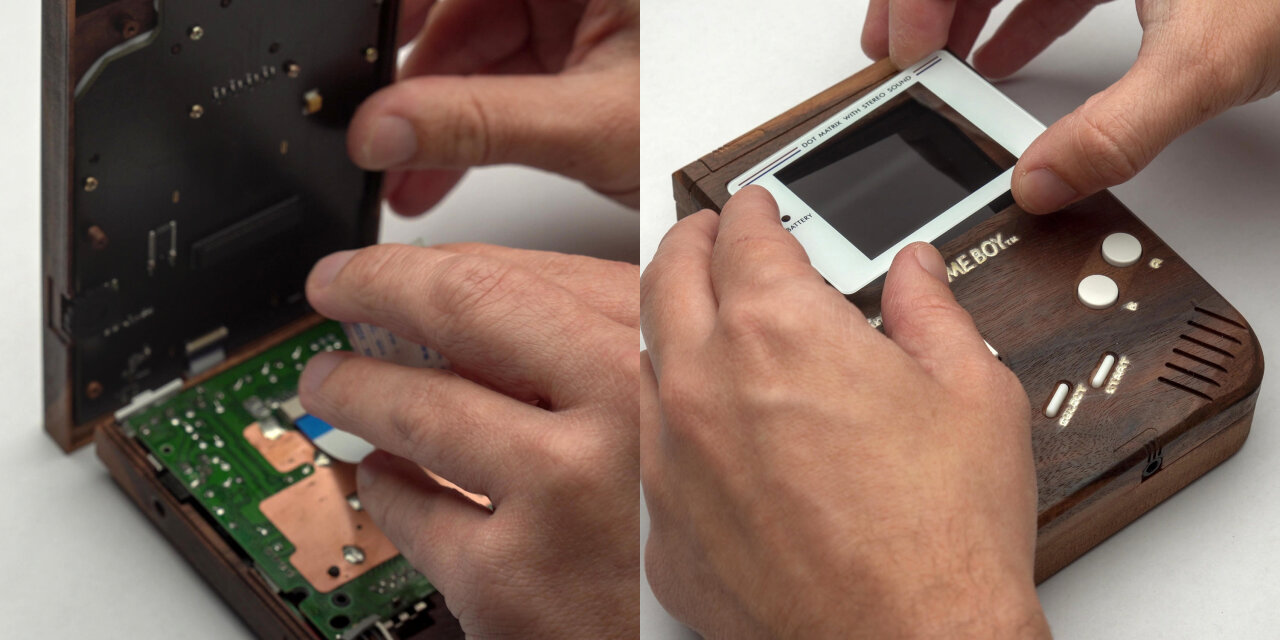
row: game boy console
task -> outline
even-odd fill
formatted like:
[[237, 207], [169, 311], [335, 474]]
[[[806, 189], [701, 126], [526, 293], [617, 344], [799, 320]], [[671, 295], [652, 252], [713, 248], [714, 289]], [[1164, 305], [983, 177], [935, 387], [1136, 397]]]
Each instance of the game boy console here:
[[883, 278], [896, 252], [914, 241], [932, 242], [942, 251], [955, 297], [972, 315], [992, 351], [1018, 376], [1031, 401], [1033, 446], [1038, 478], [1037, 583], [1048, 577], [1237, 451], [1247, 437], [1263, 371], [1262, 352], [1246, 320], [1184, 261], [1109, 192], [1099, 193], [1052, 215], [1032, 216], [1016, 207], [1009, 192], [1015, 161], [1045, 128], [955, 56], [941, 50], [902, 70], [883, 60], [680, 170], [674, 177], [679, 216], [722, 207], [732, 194], [752, 184], [768, 189], [780, 205], [780, 222], [802, 243], [815, 269], [879, 326]]
[[[427, 577], [416, 571], [372, 521], [356, 493], [355, 466], [304, 436], [316, 422], [297, 398], [298, 377], [312, 355], [349, 347], [340, 327], [313, 314], [304, 296], [305, 275], [322, 256], [377, 241], [382, 175], [361, 170], [347, 157], [347, 126], [360, 104], [395, 77], [400, 1], [244, 0], [43, 0], [43, 244], [45, 428], [67, 451], [89, 443], [126, 494], [146, 516], [258, 637], [309, 640], [428, 640], [462, 638], [462, 630]], [[186, 636], [178, 629], [138, 629], [140, 635]]]

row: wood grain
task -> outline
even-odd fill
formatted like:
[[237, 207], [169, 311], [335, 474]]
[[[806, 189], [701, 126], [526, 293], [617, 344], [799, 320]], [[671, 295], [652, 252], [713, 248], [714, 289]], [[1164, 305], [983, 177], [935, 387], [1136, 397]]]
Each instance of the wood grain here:
[[71, 41], [74, 35], [75, 0], [43, 0], [42, 87], [42, 219], [43, 327], [43, 381], [46, 430], [64, 450], [71, 450], [88, 441], [92, 435], [92, 427], [76, 428], [72, 416], [73, 400], [70, 337], [61, 331], [62, 299], [73, 292], [70, 276], [71, 270], [71, 193], [73, 150]]
[[[1033, 448], [1038, 472], [1039, 524], [1036, 579], [1045, 579], [1237, 451], [1247, 435], [1263, 372], [1262, 354], [1256, 336], [1243, 317], [1171, 248], [1108, 192], [1100, 193], [1051, 216], [1032, 216], [1012, 205], [938, 247], [954, 273], [952, 289], [979, 329], [1021, 381], [1030, 398]], [[680, 170], [674, 176], [675, 203], [681, 218], [705, 207], [718, 211], [728, 199], [727, 183], [891, 76], [895, 70], [884, 60]], [[1090, 310], [1077, 300], [1075, 289], [1080, 280], [1091, 274], [1108, 275], [1120, 286], [1120, 302], [1108, 310]], [[1100, 250], [1104, 237], [1113, 232], [1133, 234], [1145, 250], [1138, 265], [1120, 269], [1103, 261]], [[1066, 425], [1042, 412], [1059, 381], [1084, 389], [1079, 404]], [[1126, 370], [1111, 393], [1087, 383], [1105, 353], [1124, 358]], [[883, 278], [847, 298], [871, 319], [879, 316]]]

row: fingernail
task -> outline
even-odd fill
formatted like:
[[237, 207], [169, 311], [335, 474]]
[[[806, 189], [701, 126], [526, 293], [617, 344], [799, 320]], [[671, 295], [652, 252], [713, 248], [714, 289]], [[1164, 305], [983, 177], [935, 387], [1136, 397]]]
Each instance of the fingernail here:
[[376, 481], [378, 474], [373, 467], [377, 456], [377, 451], [367, 457], [357, 466], [357, 491], [366, 491], [372, 487]]
[[348, 354], [336, 352], [322, 352], [312, 357], [307, 364], [299, 379], [299, 389], [309, 396], [318, 393], [326, 380], [335, 368], [347, 358]]
[[376, 171], [388, 169], [408, 162], [416, 156], [418, 151], [418, 143], [415, 130], [408, 120], [397, 116], [383, 116], [374, 123], [371, 133], [367, 139], [363, 151], [363, 168]]
[[313, 287], [323, 288], [331, 284], [341, 270], [354, 256], [358, 251], [353, 249], [332, 254], [320, 260], [313, 269], [310, 276], [310, 282]]
[[1040, 168], [1023, 175], [1020, 183], [1022, 199], [1032, 213], [1047, 213], [1059, 210], [1077, 198], [1079, 193], [1049, 168]]
[[914, 248], [914, 256], [922, 268], [935, 278], [943, 282], [947, 282], [947, 273], [945, 264], [939, 252], [929, 244], [925, 243], [917, 243]]

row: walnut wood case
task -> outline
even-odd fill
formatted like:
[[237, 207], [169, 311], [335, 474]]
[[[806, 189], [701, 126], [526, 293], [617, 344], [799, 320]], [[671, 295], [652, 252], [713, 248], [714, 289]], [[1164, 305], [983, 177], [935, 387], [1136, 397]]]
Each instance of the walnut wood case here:
[[[113, 413], [138, 394], [181, 376], [189, 388], [318, 323], [301, 294], [304, 277], [316, 259], [330, 252], [376, 242], [382, 176], [358, 171], [345, 156], [345, 127], [360, 101], [395, 77], [399, 0], [375, 0], [314, 6], [286, 0], [43, 0], [42, 172], [45, 426], [51, 437], [68, 452], [95, 439], [99, 456], [127, 494], [260, 638], [323, 638], [271, 587], [168, 473], [116, 424]], [[429, 609], [399, 631], [402, 638], [455, 638], [463, 635], [437, 592], [428, 602]]]
[[[1032, 404], [1031, 426], [1039, 494], [1036, 581], [1044, 580], [1236, 452], [1248, 435], [1263, 371], [1263, 357], [1255, 335], [1244, 318], [1167, 245], [1107, 191], [1051, 215], [1035, 217], [1009, 205], [977, 225], [937, 245], [953, 271], [952, 289], [985, 337], [1023, 384]], [[673, 179], [679, 217], [704, 209], [720, 210], [728, 199], [727, 183], [899, 72], [885, 59], [678, 171]], [[1091, 273], [1109, 276], [1120, 286], [1119, 302], [1107, 310], [1092, 310], [1077, 300], [1076, 285]], [[1121, 269], [1106, 263], [1100, 251], [1104, 238], [1114, 232], [1130, 233], [1141, 241], [1144, 250], [1139, 264]], [[1066, 382], [1073, 389], [1066, 426], [1043, 411], [1057, 384]], [[870, 318], [878, 318], [883, 278], [847, 298]], [[1105, 354], [1113, 354], [1123, 364], [1100, 389], [1088, 382]]]

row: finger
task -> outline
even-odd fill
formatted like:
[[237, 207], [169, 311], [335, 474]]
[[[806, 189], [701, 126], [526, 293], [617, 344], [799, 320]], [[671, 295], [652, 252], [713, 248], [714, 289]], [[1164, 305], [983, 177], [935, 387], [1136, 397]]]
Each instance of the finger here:
[[349, 153], [356, 164], [368, 170], [403, 169], [464, 169], [474, 166], [510, 163], [529, 165], [580, 180], [609, 196], [636, 190], [638, 154], [619, 153], [619, 149], [639, 149], [638, 67], [633, 75], [630, 70], [543, 76], [517, 76], [421, 77], [400, 81], [369, 98], [358, 110], [348, 134]]
[[711, 277], [716, 297], [722, 305], [736, 295], [750, 294], [760, 288], [782, 284], [799, 285], [822, 281], [810, 264], [808, 257], [800, 243], [782, 227], [776, 202], [768, 191], [761, 187], [751, 186], [742, 190], [727, 202], [722, 211], [712, 256]]
[[956, 0], [894, 0], [889, 3], [888, 18], [888, 36], [890, 57], [898, 68], [905, 69], [928, 54], [946, 46], [956, 6]]
[[1134, 66], [1121, 79], [1054, 124], [1037, 138], [1022, 155], [1014, 171], [1013, 194], [1019, 205], [1030, 213], [1049, 213], [1101, 190], [1127, 181], [1152, 161], [1156, 155], [1178, 136], [1229, 107], [1236, 98], [1213, 89], [1216, 81], [1207, 73], [1195, 73], [1164, 61], [1170, 58], [1151, 52], [1142, 52]]
[[386, 193], [387, 202], [397, 214], [404, 216], [416, 216], [436, 206], [453, 189], [466, 173], [462, 170], [389, 171]]
[[413, 41], [422, 31], [430, 13], [436, 4], [437, 0], [404, 0], [400, 12], [400, 18], [398, 28], [398, 46], [402, 47]]
[[716, 300], [711, 281], [712, 255], [720, 219], [713, 211], [702, 211], [680, 221], [666, 234], [641, 279], [641, 325], [646, 346], [656, 369], [665, 353], [688, 353], [702, 344], [713, 331], [716, 313]]
[[373, 452], [359, 466], [357, 491], [363, 506], [383, 533], [442, 593], [451, 594], [475, 581], [469, 573], [471, 553], [484, 554], [485, 549], [474, 549], [477, 540], [483, 539], [483, 528], [490, 523], [489, 512], [451, 489], [442, 486], [413, 463], [384, 452]]
[[969, 315], [956, 301], [948, 284], [945, 264], [937, 250], [927, 243], [915, 243], [903, 249], [895, 258], [887, 277], [882, 298], [882, 308], [885, 332], [898, 346], [932, 373], [937, 374], [950, 367], [992, 357]]
[[360, 437], [377, 447], [437, 472], [468, 491], [484, 494], [498, 502], [520, 480], [519, 467], [511, 462], [529, 454], [537, 428], [546, 428], [546, 412], [486, 388], [448, 371], [407, 367], [349, 353], [321, 353], [310, 360], [299, 382], [299, 396], [308, 412], [339, 429]]
[[533, 7], [524, 0], [452, 0], [442, 4], [431, 16], [424, 29], [420, 44], [405, 62], [402, 77], [425, 75], [466, 75], [478, 73], [492, 73], [512, 57], [526, 54], [537, 63], [529, 68], [546, 74], [560, 71], [575, 41], [575, 34], [584, 12], [584, 4], [576, 2], [541, 3]]
[[639, 266], [627, 263], [553, 252], [518, 249], [479, 243], [437, 245], [433, 247], [443, 251], [491, 257], [519, 266], [550, 282], [555, 284], [576, 295], [601, 314], [622, 325], [634, 328], [639, 327]]
[[879, 60], [889, 55], [889, 0], [870, 0], [861, 37], [861, 45], [865, 54], [873, 60]]
[[1105, 0], [1023, 0], [1009, 15], [986, 44], [977, 51], [974, 57], [975, 69], [990, 78], [1004, 78], [1019, 70], [1057, 39], [1072, 29], [1096, 6]]
[[[632, 330], [610, 321], [574, 295], [526, 270], [489, 257], [389, 244], [335, 254], [317, 263], [307, 282], [307, 298], [318, 313], [343, 322], [367, 322], [385, 328], [397, 336], [437, 350], [451, 362], [456, 372], [520, 399], [541, 398], [557, 410], [590, 398], [596, 388], [617, 388], [619, 375], [614, 364], [621, 335], [632, 336]], [[634, 345], [632, 337], [620, 341]]]
[[991, 11], [1000, 0], [961, 0], [957, 3], [949, 34], [947, 47], [950, 51], [962, 60], [967, 58], [989, 17]]

